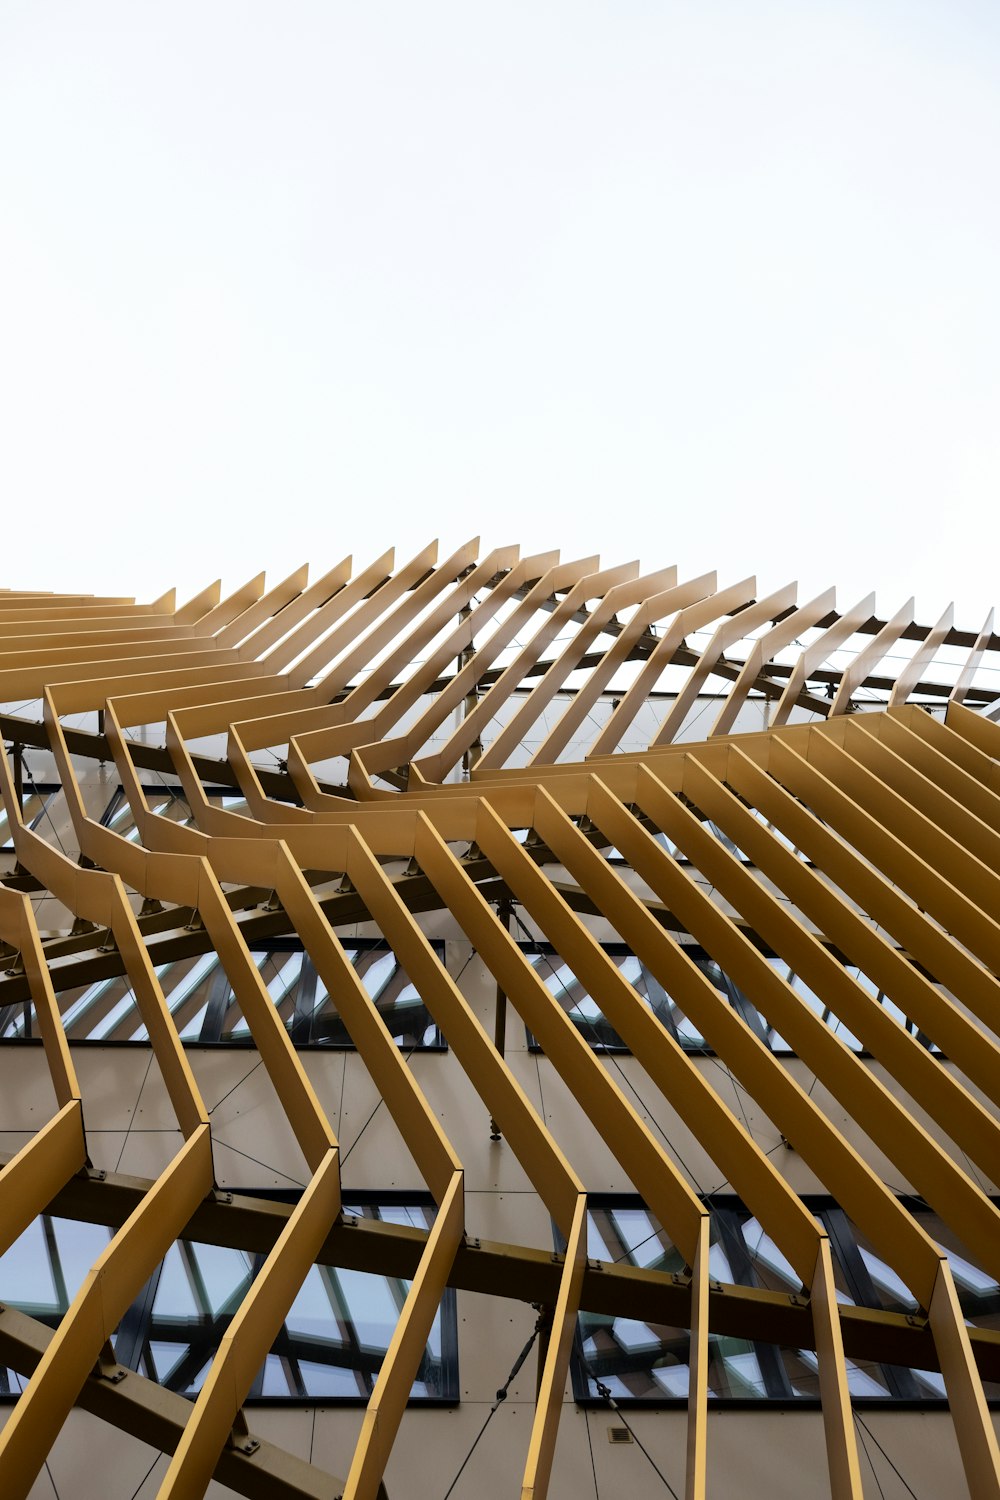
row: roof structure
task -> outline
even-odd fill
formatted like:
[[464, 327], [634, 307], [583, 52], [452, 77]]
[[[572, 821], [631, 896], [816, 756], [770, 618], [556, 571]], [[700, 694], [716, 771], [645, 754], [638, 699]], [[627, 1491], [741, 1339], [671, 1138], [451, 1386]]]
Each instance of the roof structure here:
[[[999, 1283], [1000, 733], [993, 616], [977, 632], [916, 622], [912, 600], [884, 621], [870, 597], [839, 611], [833, 590], [800, 604], [794, 583], [759, 598], [754, 577], [734, 583], [501, 548], [482, 556], [475, 541], [441, 561], [434, 545], [398, 567], [391, 552], [357, 571], [349, 558], [310, 583], [305, 568], [269, 589], [262, 574], [225, 599], [217, 583], [187, 603], [12, 592], [0, 593], [0, 788], [12, 852], [0, 874], [0, 1033], [13, 1039], [23, 1012], [41, 1037], [55, 1106], [0, 1170], [0, 1253], [47, 1212], [114, 1230], [55, 1327], [14, 1306], [0, 1276], [0, 1362], [29, 1380], [0, 1432], [0, 1489], [27, 1497], [74, 1405], [169, 1454], [155, 1493], [186, 1498], [217, 1482], [250, 1497], [394, 1494], [385, 1473], [446, 1287], [537, 1305], [537, 1392], [518, 1464], [521, 1495], [548, 1494], [580, 1315], [685, 1330], [686, 1450], [674, 1480], [689, 1500], [710, 1494], [712, 1342], [731, 1337], [806, 1352], [821, 1405], [829, 1490], [838, 1500], [865, 1492], [849, 1372], [872, 1363], [936, 1376], [961, 1458], [953, 1492], [1000, 1497], [1000, 1459], [988, 1400], [1000, 1379], [996, 1307], [967, 1322], [970, 1266], [990, 1288]], [[260, 1438], [246, 1399], [309, 1270], [318, 1264], [397, 1276], [410, 1286], [340, 1478]], [[425, 1228], [344, 1217], [341, 1146], [321, 1088], [253, 955], [264, 939], [293, 942], [316, 971], [435, 1208]], [[295, 1202], [231, 1192], [220, 1179], [212, 1115], [163, 980], [164, 964], [214, 954], [308, 1174]], [[556, 1228], [560, 1250], [546, 1253], [527, 1237], [490, 1242], [467, 1231], [466, 1140], [449, 1131], [343, 946], [360, 922], [389, 944], [481, 1105], [483, 1130], [515, 1162]], [[128, 988], [173, 1116], [170, 1160], [148, 1181], [95, 1168], [70, 995], [119, 975]], [[119, 1358], [121, 1321], [169, 1249], [184, 1236], [260, 1255], [260, 1270], [233, 1312], [192, 1403]], [[588, 1251], [588, 1210], [604, 1183], [576, 1135], [535, 1102], [504, 1049], [508, 1004], [672, 1247], [675, 1267], [612, 1264]], [[679, 1156], [692, 1140], [774, 1249], [771, 1279], [724, 1280], [713, 1267], [712, 1203]], [[557, 955], [679, 1127], [662, 1132], [533, 960], [523, 937]], [[895, 1278], [897, 1305], [862, 1306], [845, 1293], [817, 1192], [842, 1209], [866, 1254]], [[471, 1002], [429, 923], [471, 945], [496, 995], [492, 1017]], [[27, 812], [26, 763], [45, 754], [65, 810], [65, 839]], [[98, 767], [120, 784], [121, 827], [101, 816], [90, 790]], [[186, 816], [162, 815], [156, 778], [183, 799]], [[619, 953], [642, 965], [641, 994]]]

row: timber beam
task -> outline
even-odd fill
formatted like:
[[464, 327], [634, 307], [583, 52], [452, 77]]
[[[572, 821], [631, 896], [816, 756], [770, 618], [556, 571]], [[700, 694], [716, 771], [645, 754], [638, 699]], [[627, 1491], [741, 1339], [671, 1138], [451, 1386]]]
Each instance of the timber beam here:
[[[456, 1255], [448, 1284], [460, 1290], [551, 1305], [558, 1292], [563, 1258], [557, 1254], [509, 1243], [465, 1239]], [[591, 1313], [632, 1318], [682, 1328], [688, 1325], [691, 1282], [684, 1276], [590, 1260], [584, 1274], [580, 1308]], [[816, 1348], [808, 1298], [712, 1280], [708, 1293], [711, 1332], [798, 1348]], [[409, 1280], [415, 1276], [428, 1238], [426, 1230], [345, 1216], [330, 1230], [317, 1255], [317, 1263]], [[270, 1251], [292, 1214], [294, 1204], [261, 1197], [223, 1192], [201, 1204], [184, 1230], [185, 1238], [265, 1255]], [[917, 1369], [939, 1369], [938, 1357], [926, 1319], [844, 1304], [838, 1306], [845, 1352], [850, 1358], [881, 1361]], [[121, 1227], [151, 1187], [149, 1181], [120, 1174], [74, 1176], [51, 1202], [47, 1211], [56, 1216]], [[1000, 1380], [1000, 1331], [969, 1327], [972, 1348], [983, 1379]]]

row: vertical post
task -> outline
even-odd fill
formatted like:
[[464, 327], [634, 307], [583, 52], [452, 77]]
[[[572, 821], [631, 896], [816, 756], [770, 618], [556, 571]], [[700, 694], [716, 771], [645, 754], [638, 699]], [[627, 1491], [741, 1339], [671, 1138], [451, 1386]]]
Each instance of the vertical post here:
[[707, 1479], [707, 1398], [709, 1355], [709, 1313], [708, 1308], [710, 1233], [710, 1218], [706, 1212], [699, 1221], [697, 1245], [691, 1270], [690, 1378], [687, 1421], [685, 1500], [705, 1500]]
[[575, 1330], [586, 1261], [587, 1239], [587, 1194], [578, 1194], [561, 1273], [559, 1290], [554, 1307], [540, 1306], [537, 1326], [539, 1337], [536, 1407], [520, 1493], [522, 1500], [546, 1500], [558, 1433], [558, 1425], [563, 1406], [563, 1396]]
[[1000, 1495], [1000, 1453], [994, 1428], [988, 1409], [948, 1260], [942, 1256], [928, 1309], [928, 1318], [946, 1387], [947, 1396], [971, 1500], [996, 1500]]
[[810, 1289], [810, 1301], [819, 1367], [819, 1378], [832, 1500], [863, 1500], [863, 1488], [848, 1385], [830, 1242], [824, 1234], [819, 1240], [816, 1265]]

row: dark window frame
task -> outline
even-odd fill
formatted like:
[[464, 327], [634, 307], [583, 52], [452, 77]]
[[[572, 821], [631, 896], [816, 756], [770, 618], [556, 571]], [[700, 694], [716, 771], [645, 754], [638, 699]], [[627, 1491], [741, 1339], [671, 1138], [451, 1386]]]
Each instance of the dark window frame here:
[[[837, 1202], [828, 1194], [802, 1194], [802, 1203], [822, 1221], [829, 1235], [835, 1263], [843, 1273], [857, 1305], [885, 1309], [859, 1251], [853, 1225]], [[710, 1400], [716, 1410], [820, 1409], [819, 1398], [793, 1394], [781, 1357], [781, 1346], [750, 1340], [768, 1394], [752, 1398], [718, 1395]], [[884, 1396], [852, 1394], [851, 1405], [862, 1410], [940, 1410], [948, 1408], [947, 1397], [922, 1394], [915, 1371], [877, 1361], [863, 1362], [877, 1367], [888, 1392]], [[703, 1199], [718, 1224], [724, 1248], [740, 1284], [759, 1285], [745, 1241], [737, 1228], [740, 1214], [753, 1218], [752, 1213], [736, 1194], [710, 1194]], [[590, 1377], [583, 1354], [581, 1329], [588, 1314], [578, 1314], [570, 1363], [571, 1382], [575, 1404], [585, 1409], [608, 1409], [606, 1400], [590, 1389]], [[636, 1396], [614, 1391], [615, 1403], [629, 1410], [684, 1409], [688, 1398], [661, 1394]], [[649, 1210], [640, 1195], [633, 1193], [590, 1192], [587, 1210]], [[928, 1203], [914, 1195], [900, 1195], [899, 1202], [918, 1218], [934, 1214]], [[1000, 1411], [1000, 1386], [992, 1394], [987, 1387], [987, 1407]], [[557, 1251], [565, 1250], [564, 1238], [553, 1224], [553, 1239]], [[1000, 1208], [1000, 1196], [991, 1200]]]
[[[245, 1404], [288, 1407], [365, 1407], [385, 1353], [365, 1347], [357, 1332], [350, 1303], [346, 1300], [338, 1313], [330, 1317], [331, 1327], [340, 1329], [341, 1339], [324, 1341], [320, 1335], [289, 1332], [285, 1322], [268, 1355], [279, 1357], [294, 1392], [283, 1394], [264, 1390], [266, 1362], [258, 1372]], [[203, 1309], [187, 1328], [167, 1310], [157, 1308], [157, 1296], [166, 1261], [161, 1261], [126, 1311], [113, 1338], [117, 1363], [153, 1379], [152, 1344], [159, 1343], [155, 1333], [183, 1332], [176, 1344], [180, 1357], [170, 1368], [168, 1377], [154, 1382], [191, 1397], [192, 1385], [216, 1351], [223, 1333], [266, 1257], [256, 1252], [251, 1258], [248, 1282], [236, 1285], [229, 1305], [213, 1312], [208, 1291], [201, 1281]], [[460, 1399], [457, 1298], [454, 1287], [446, 1287], [440, 1303], [440, 1359], [434, 1361], [440, 1387], [439, 1393], [410, 1395], [407, 1405], [416, 1408], [457, 1407]], [[63, 1276], [60, 1240], [77, 1221], [38, 1216], [46, 1246], [56, 1300], [51, 1310], [27, 1304], [29, 1315], [55, 1329], [73, 1297]], [[368, 1392], [309, 1394], [298, 1366], [303, 1359], [352, 1371], [367, 1383]], [[344, 1213], [353, 1209], [381, 1211], [400, 1206], [425, 1211], [435, 1206], [429, 1193], [393, 1189], [344, 1193]], [[201, 1277], [197, 1254], [200, 1242], [181, 1239], [171, 1249], [178, 1249], [192, 1285], [197, 1286]], [[241, 1195], [294, 1204], [301, 1196], [300, 1191], [269, 1189], [241, 1189]], [[0, 1406], [16, 1399], [20, 1393], [6, 1368], [0, 1365]], [[379, 1277], [389, 1284], [399, 1312], [407, 1292], [400, 1278]], [[3, 1293], [9, 1305], [20, 1305], [7, 1284]], [[345, 1352], [354, 1358], [337, 1358]]]

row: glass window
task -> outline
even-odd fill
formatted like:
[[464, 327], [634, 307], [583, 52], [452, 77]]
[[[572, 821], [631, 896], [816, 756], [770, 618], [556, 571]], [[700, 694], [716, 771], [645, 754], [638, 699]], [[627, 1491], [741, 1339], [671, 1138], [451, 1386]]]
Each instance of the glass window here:
[[[624, 1053], [629, 1050], [593, 995], [548, 943], [523, 941], [519, 945], [547, 988], [597, 1052]], [[620, 943], [602, 945], [604, 950], [641, 999], [654, 1013], [674, 1039], [686, 1050], [700, 1052], [708, 1050], [703, 1035], [686, 1015], [676, 1000], [664, 990], [657, 979], [641, 960]], [[685, 944], [687, 955], [728, 1003], [741, 1010], [752, 1010], [715, 962], [700, 949]], [[754, 1009], [751, 1016], [757, 1030], [763, 1029]], [[537, 1043], [529, 1030], [528, 1045], [537, 1051]]]
[[[552, 995], [596, 1051], [604, 1053], [624, 1053], [629, 1050], [602, 1009], [599, 995], [592, 994], [550, 943], [529, 939], [526, 931], [518, 945]], [[675, 1040], [688, 1052], [711, 1052], [709, 1045], [672, 995], [668, 994], [651, 971], [619, 941], [600, 945], [643, 1001], [652, 1009]], [[684, 954], [765, 1046], [777, 1054], [793, 1054], [792, 1047], [716, 962], [694, 942], [682, 942]], [[855, 1052], [863, 1052], [862, 1044], [784, 960], [773, 954], [767, 957], [770, 965], [796, 993], [801, 1001]], [[915, 1028], [857, 967], [846, 967], [846, 972], [881, 1005], [911, 1030]], [[938, 1050], [930, 1040], [917, 1031], [918, 1040], [931, 1050]], [[532, 1050], [540, 1050], [529, 1029], [528, 1044]]]
[[[580, 1314], [572, 1371], [574, 1394], [581, 1401], [603, 1401], [605, 1388], [617, 1401], [657, 1402], [686, 1399], [689, 1379], [689, 1330], [586, 1312]], [[818, 1366], [815, 1352], [712, 1334], [709, 1341], [709, 1398], [718, 1401], [819, 1399]], [[717, 1197], [709, 1202], [711, 1244], [709, 1274], [714, 1281], [800, 1295], [803, 1286], [782, 1251], [756, 1218], [734, 1197]], [[830, 1236], [839, 1301], [906, 1314], [916, 1311], [918, 1305], [901, 1279], [830, 1199], [808, 1202]], [[653, 1216], [636, 1197], [592, 1195], [588, 1215], [588, 1256], [594, 1259], [675, 1273], [683, 1271], [683, 1259]], [[936, 1216], [919, 1203], [907, 1201], [907, 1206], [948, 1253], [966, 1316], [982, 1327], [1000, 1325], [1000, 1286], [973, 1261]], [[940, 1373], [847, 1358], [848, 1387], [854, 1400], [939, 1401], [946, 1397]], [[987, 1395], [1000, 1395], [1000, 1389], [987, 1385]]]
[[[185, 826], [197, 826], [183, 789], [180, 785], [154, 784], [141, 787], [150, 812]], [[101, 819], [102, 824], [134, 844], [139, 842], [139, 833], [130, 804], [123, 788], [119, 785]], [[214, 807], [250, 817], [248, 804], [238, 788], [207, 787], [204, 794]]]
[[[158, 966], [155, 971], [183, 1043], [252, 1046], [251, 1032], [215, 952]], [[311, 959], [294, 939], [252, 952], [271, 999], [297, 1046], [354, 1047], [350, 1034]], [[398, 1046], [403, 1050], [445, 1049], [445, 1039], [392, 950], [384, 941], [357, 939], [342, 946]], [[130, 985], [124, 976], [118, 976], [58, 994], [66, 1034], [72, 1041], [145, 1042], [149, 1037]], [[0, 1038], [11, 1041], [40, 1035], [32, 1005], [21, 1004], [0, 1009]], [[432, 944], [443, 964], [444, 943]]]
[[[364, 1399], [370, 1394], [393, 1335], [410, 1283], [399, 1278], [317, 1264], [310, 1269], [250, 1394], [261, 1399]], [[123, 1319], [112, 1340], [118, 1362], [189, 1398], [197, 1395], [225, 1332], [265, 1259], [231, 1247], [181, 1240], [173, 1245]], [[93, 1264], [112, 1236], [109, 1228], [45, 1215], [35, 1221], [0, 1260], [0, 1293], [4, 1301], [55, 1328]], [[453, 1401], [458, 1399], [457, 1321], [454, 1289], [448, 1289], [442, 1299], [411, 1396], [413, 1400]], [[344, 1214], [429, 1228], [435, 1215], [432, 1204], [410, 1202], [345, 1204]], [[14, 1372], [0, 1372], [0, 1394], [16, 1394], [21, 1387]]]
[[[47, 783], [36, 783], [26, 775], [22, 808], [22, 818], [24, 825], [30, 829], [36, 829], [45, 819], [47, 814], [51, 815], [51, 805], [62, 790], [59, 784]], [[0, 802], [0, 853], [14, 853], [13, 832], [7, 812], [2, 802]]]

